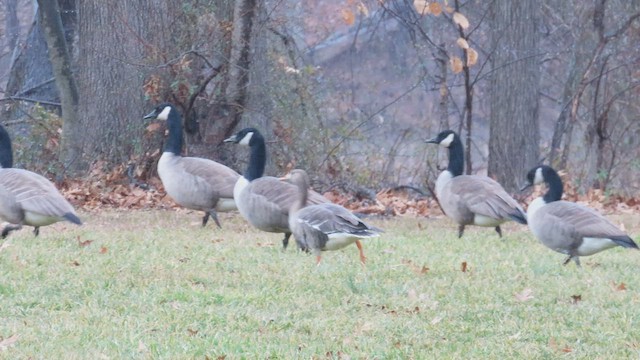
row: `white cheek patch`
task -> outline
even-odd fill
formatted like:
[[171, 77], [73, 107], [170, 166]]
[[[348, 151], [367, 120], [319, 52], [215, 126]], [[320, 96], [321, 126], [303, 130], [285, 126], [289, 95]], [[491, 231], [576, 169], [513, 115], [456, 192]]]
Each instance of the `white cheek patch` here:
[[166, 106], [162, 111], [157, 117], [158, 120], [162, 120], [166, 121], [168, 118], [171, 108], [170, 106]]
[[240, 140], [239, 144], [242, 145], [249, 146], [249, 144], [254, 133], [253, 132], [249, 132]]
[[534, 180], [533, 184], [540, 184], [544, 182], [544, 178], [541, 167], [540, 167], [536, 170]]
[[454, 139], [454, 135], [455, 134], [451, 133], [444, 139], [440, 142], [440, 146], [447, 147], [451, 146], [450, 145]]

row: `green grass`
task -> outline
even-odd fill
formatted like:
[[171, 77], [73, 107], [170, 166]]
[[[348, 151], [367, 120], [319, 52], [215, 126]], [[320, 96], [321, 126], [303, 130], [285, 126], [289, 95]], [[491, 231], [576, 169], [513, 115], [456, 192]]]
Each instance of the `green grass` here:
[[[458, 240], [456, 226], [445, 219], [400, 218], [370, 221], [387, 230], [383, 236], [364, 243], [368, 262], [365, 269], [359, 263], [356, 246], [323, 254], [323, 263], [317, 268], [313, 257], [291, 249], [280, 251], [280, 235], [257, 232], [236, 215], [221, 214], [223, 230], [199, 227], [200, 213], [154, 211], [150, 212], [112, 212], [84, 215], [85, 226], [58, 224], [42, 229], [38, 239], [25, 229], [12, 235], [9, 246], [0, 251], [0, 340], [17, 335], [17, 342], [3, 349], [0, 342], [0, 358], [13, 359], [194, 359], [238, 358], [257, 359], [333, 359], [586, 358], [638, 358], [640, 351], [640, 298], [639, 253], [618, 248], [582, 259], [583, 269], [561, 265], [564, 257], [540, 245], [524, 227], [512, 223], [503, 227], [503, 241], [491, 229], [468, 227], [465, 236]], [[461, 272], [461, 262], [467, 262], [468, 271]], [[84, 247], [78, 241], [93, 241]], [[625, 290], [616, 289], [623, 282]], [[579, 294], [581, 301], [571, 301]]]

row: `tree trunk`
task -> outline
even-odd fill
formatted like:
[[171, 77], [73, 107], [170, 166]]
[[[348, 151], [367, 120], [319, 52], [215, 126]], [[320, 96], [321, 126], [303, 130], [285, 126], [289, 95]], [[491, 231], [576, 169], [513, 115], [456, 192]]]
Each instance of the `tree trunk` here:
[[72, 175], [82, 169], [82, 132], [77, 114], [79, 97], [78, 91], [72, 71], [71, 59], [68, 49], [57, 0], [38, 0], [41, 24], [49, 52], [49, 56], [61, 102], [63, 123], [61, 147], [61, 159], [65, 167]]
[[492, 39], [494, 49], [491, 89], [491, 111], [488, 173], [504, 186], [507, 191], [515, 191], [529, 169], [536, 164], [539, 158], [538, 94], [540, 74], [539, 60], [537, 56], [538, 34], [536, 27], [540, 3], [535, 0], [512, 1], [508, 0], [497, 0], [492, 3]]
[[241, 120], [247, 97], [247, 87], [249, 83], [250, 60], [251, 38], [253, 24], [255, 20], [257, 3], [256, 0], [237, 0], [235, 5], [233, 25], [234, 25], [231, 39], [232, 45], [229, 66], [229, 80], [226, 95], [227, 100], [230, 105], [230, 116], [231, 122], [225, 135], [230, 135]]
[[144, 125], [142, 117], [149, 108], [144, 99], [143, 85], [147, 76], [153, 69], [159, 71], [168, 67], [167, 57], [176, 56], [173, 52], [176, 40], [180, 35], [179, 30], [166, 24], [172, 24], [172, 14], [176, 13], [167, 1], [142, 0], [133, 2], [92, 0], [78, 1], [79, 20], [78, 25], [78, 44], [76, 54], [79, 86], [82, 97], [79, 106], [85, 137], [84, 149], [88, 158], [103, 159], [112, 164], [119, 163], [129, 160], [136, 150], [140, 150]]

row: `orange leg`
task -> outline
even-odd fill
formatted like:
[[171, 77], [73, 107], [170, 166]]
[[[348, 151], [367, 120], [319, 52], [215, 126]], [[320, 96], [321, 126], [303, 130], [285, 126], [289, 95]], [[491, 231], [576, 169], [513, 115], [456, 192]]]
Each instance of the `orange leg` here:
[[319, 253], [316, 257], [316, 265], [318, 265], [319, 267], [321, 260], [321, 256]]
[[356, 246], [358, 247], [360, 255], [360, 259], [363, 265], [366, 263], [366, 258], [363, 251], [363, 247], [360, 241], [361, 240], [356, 240]]

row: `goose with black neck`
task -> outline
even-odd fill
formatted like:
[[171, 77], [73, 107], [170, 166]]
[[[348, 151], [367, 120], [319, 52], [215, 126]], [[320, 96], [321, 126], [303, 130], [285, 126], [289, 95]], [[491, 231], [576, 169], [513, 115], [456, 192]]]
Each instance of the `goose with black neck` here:
[[202, 222], [203, 228], [207, 223], [210, 216], [217, 226], [221, 228], [217, 213], [238, 210], [233, 195], [233, 189], [237, 180], [240, 176], [237, 172], [224, 165], [209, 159], [194, 157], [181, 157], [183, 143], [182, 120], [179, 111], [171, 104], [165, 103], [158, 106], [150, 113], [143, 118], [167, 121], [168, 135], [163, 152], [157, 166], [159, 176], [168, 195], [179, 205], [186, 208], [205, 212]]
[[[283, 248], [287, 248], [291, 232], [288, 219], [291, 206], [297, 198], [297, 187], [288, 182], [282, 181], [275, 177], [263, 176], [267, 158], [265, 141], [263, 136], [257, 129], [249, 127], [241, 130], [223, 141], [250, 147], [250, 159], [245, 173], [237, 181], [234, 188], [234, 195], [240, 214], [253, 226], [263, 231], [278, 233], [284, 233]], [[314, 204], [330, 202], [315, 191], [310, 190], [307, 204]]]
[[447, 148], [449, 153], [449, 161], [447, 169], [441, 172], [437, 179], [435, 192], [439, 202], [445, 214], [459, 225], [458, 237], [462, 237], [466, 225], [474, 225], [486, 227], [494, 227], [496, 232], [502, 237], [501, 224], [510, 220], [523, 224], [527, 223], [525, 212], [515, 199], [510, 196], [499, 183], [488, 177], [479, 175], [463, 175], [464, 157], [464, 151], [462, 143], [458, 134], [451, 130], [441, 131], [435, 138], [425, 141]]
[[548, 191], [541, 197], [534, 199], [529, 206], [527, 211], [529, 228], [542, 244], [557, 252], [568, 255], [563, 264], [565, 265], [572, 260], [580, 267], [580, 256], [588, 256], [618, 246], [629, 248], [638, 249], [638, 245], [624, 232], [603, 216], [591, 208], [572, 202], [561, 200], [563, 192], [563, 184], [561, 178], [553, 168], [545, 165], [533, 167], [527, 174], [527, 181], [521, 190], [538, 184], [547, 183]]

